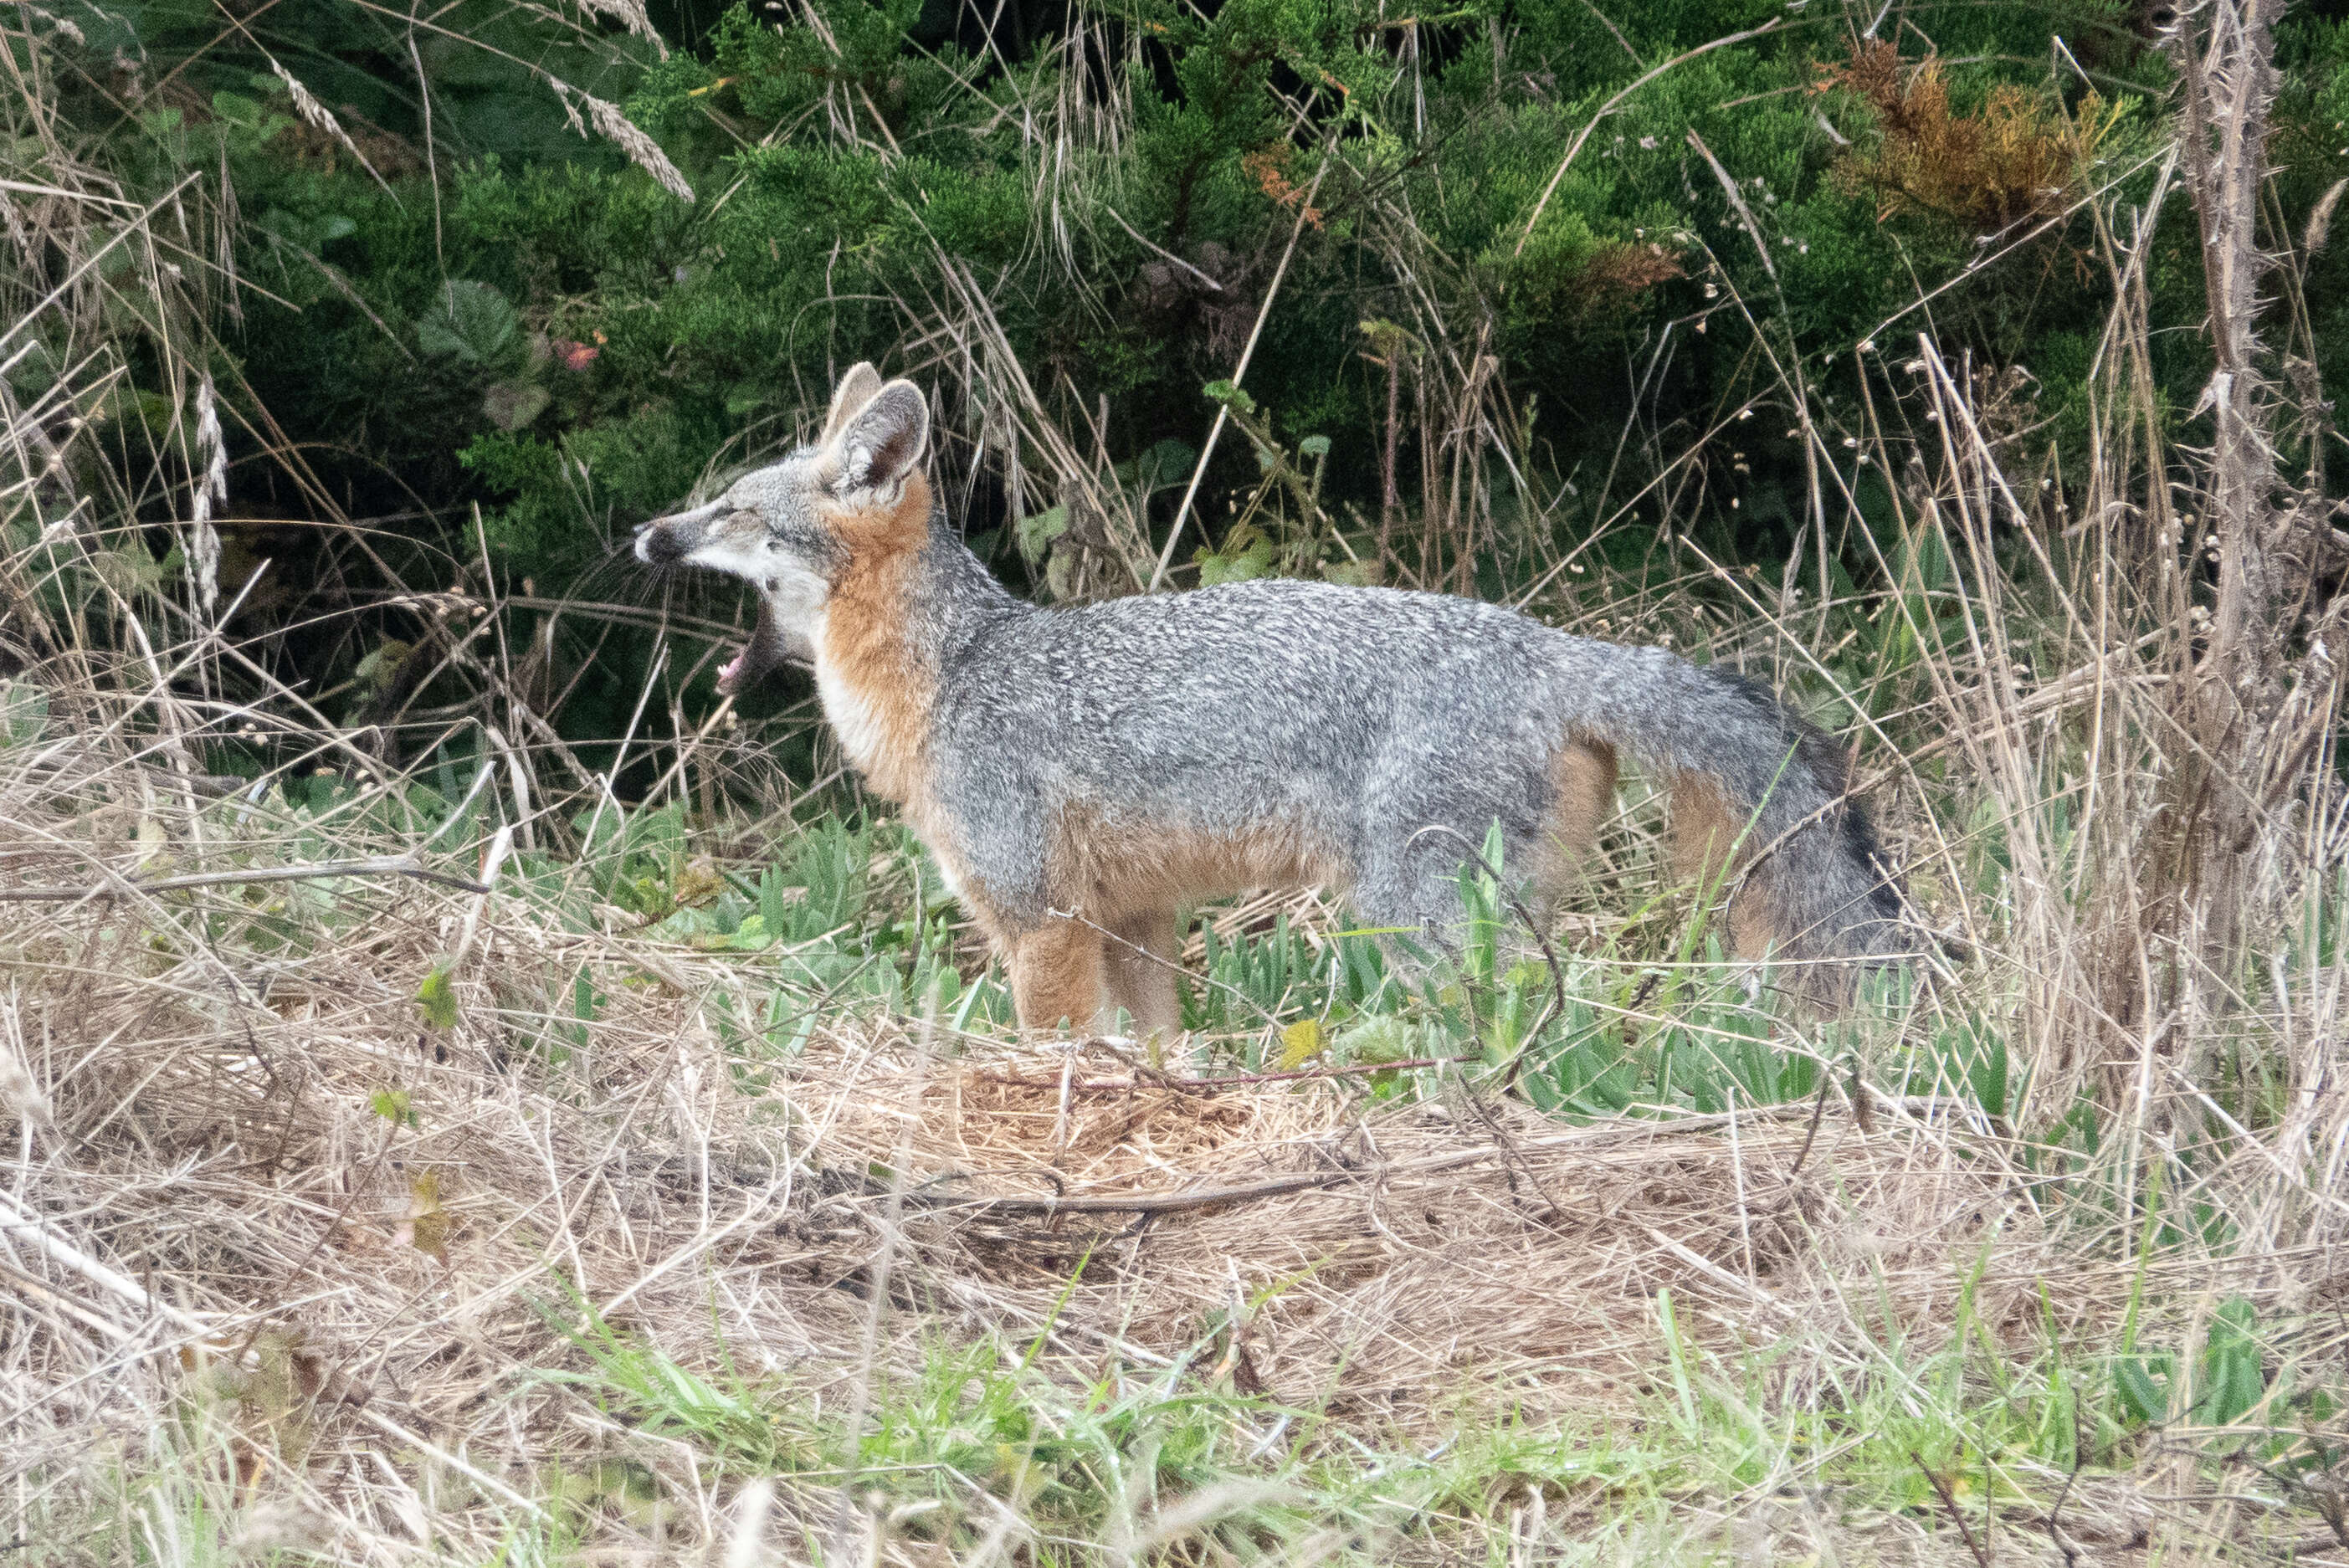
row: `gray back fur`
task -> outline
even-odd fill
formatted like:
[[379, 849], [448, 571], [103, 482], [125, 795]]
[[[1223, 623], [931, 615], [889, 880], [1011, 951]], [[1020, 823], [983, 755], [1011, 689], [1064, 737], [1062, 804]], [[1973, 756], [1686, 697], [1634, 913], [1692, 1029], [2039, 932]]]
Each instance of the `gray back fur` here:
[[[1576, 740], [1618, 747], [1661, 783], [1709, 779], [1760, 857], [1739, 896], [1759, 898], [1788, 958], [1880, 957], [1903, 946], [1899, 895], [1833, 746], [1757, 685], [1654, 647], [1628, 647], [1566, 634], [1491, 603], [1417, 593], [1276, 579], [1050, 610], [1019, 602], [995, 582], [935, 510], [891, 621], [932, 689], [921, 765], [928, 801], [999, 921], [1016, 934], [1050, 918], [1053, 835], [1068, 821], [1088, 822], [1107, 843], [1174, 831], [1223, 840], [1284, 833], [1340, 864], [1361, 912], [1373, 922], [1440, 934], [1459, 914], [1452, 875], [1496, 820], [1519, 872], [1539, 861], [1560, 748]], [[819, 445], [737, 480], [715, 501], [646, 526], [636, 550], [646, 562], [698, 563], [747, 578], [761, 593], [760, 632], [727, 679], [746, 679], [822, 637], [827, 596], [851, 562], [833, 517], [895, 504], [917, 472], [928, 429], [919, 391], [857, 367], [843, 383]]]
[[[1421, 593], [1272, 579], [1047, 611], [1024, 604], [998, 586], [937, 517], [907, 616], [939, 676], [933, 757], [938, 803], [966, 826], [969, 866], [1012, 914], [1040, 920], [1046, 834], [1058, 810], [1226, 833], [1275, 822], [1339, 848], [1354, 871], [1353, 896], [1371, 922], [1438, 929], [1459, 913], [1451, 879], [1463, 859], [1459, 836], [1477, 844], [1498, 820], [1512, 865], [1532, 864], [1552, 795], [1551, 761], [1566, 736], [1586, 736], [1619, 746], [1661, 781], [1693, 773], [1717, 779], [1733, 811], [1753, 816], [1745, 845], [1770, 851], [1751, 879], [1778, 913], [1791, 956], [1866, 956], [1897, 949], [1899, 909], [1862, 808], [1844, 799], [1841, 761], [1826, 739], [1749, 681], [1652, 647], [1630, 647], [1566, 634], [1491, 603]], [[1413, 839], [1431, 824], [1452, 831]]]

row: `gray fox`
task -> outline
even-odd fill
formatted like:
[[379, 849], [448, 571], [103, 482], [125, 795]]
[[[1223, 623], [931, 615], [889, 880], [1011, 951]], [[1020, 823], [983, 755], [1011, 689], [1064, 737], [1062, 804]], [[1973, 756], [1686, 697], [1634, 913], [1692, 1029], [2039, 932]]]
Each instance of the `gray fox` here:
[[1894, 961], [1902, 937], [1899, 894], [1831, 743], [1754, 683], [1653, 647], [1627, 647], [1569, 634], [1490, 603], [1422, 593], [1268, 579], [1064, 608], [1034, 607], [998, 584], [949, 524], [923, 471], [929, 411], [920, 390], [859, 363], [841, 381], [817, 443], [736, 480], [715, 500], [642, 525], [633, 548], [642, 562], [709, 567], [747, 579], [758, 591], [756, 631], [719, 683], [739, 689], [792, 655], [812, 658], [823, 710], [869, 788], [899, 805], [954, 892], [1002, 954], [1022, 1026], [1089, 1027], [1123, 1008], [1143, 1033], [1179, 1030], [1176, 909], [1198, 899], [1267, 886], [1322, 884], [1345, 892], [1371, 923], [1435, 937], [1460, 916], [1456, 870], [1497, 819], [1509, 871], [1529, 873], [1538, 899], [1554, 901], [1610, 811], [1621, 751], [1671, 789], [1680, 872], [1706, 880], [1742, 867], [1726, 924], [1740, 954], [1775, 951], [1824, 996], [1852, 966]]

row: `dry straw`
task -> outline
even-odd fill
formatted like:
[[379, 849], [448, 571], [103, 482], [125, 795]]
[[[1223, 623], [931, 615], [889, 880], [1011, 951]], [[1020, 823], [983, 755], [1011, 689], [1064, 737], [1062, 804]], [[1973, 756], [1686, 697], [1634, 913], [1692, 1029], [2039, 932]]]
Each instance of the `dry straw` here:
[[[361, 724], [336, 725], [219, 628], [129, 569], [146, 480], [212, 521], [226, 394], [183, 339], [220, 215], [190, 186], [168, 252], [140, 209], [54, 144], [37, 189], [8, 192], [6, 313], [78, 346], [60, 390], [27, 400], [0, 377], [0, 1491], [43, 1563], [106, 1541], [174, 1563], [275, 1546], [350, 1563], [511, 1561], [559, 1514], [599, 1562], [842, 1562], [1172, 1561], [1219, 1510], [1276, 1508], [1246, 1472], [1194, 1494], [1151, 1498], [1104, 1477], [1100, 1539], [1060, 1542], [1016, 1476], [946, 1477], [962, 1546], [937, 1546], [821, 1452], [756, 1486], [582, 1384], [596, 1343], [627, 1345], [755, 1399], [767, 1433], [810, 1411], [874, 1413], [954, 1347], [999, 1336], [1081, 1407], [1152, 1386], [1231, 1402], [1265, 1454], [1309, 1418], [1319, 1455], [1360, 1456], [1369, 1503], [1288, 1539], [1287, 1561], [1547, 1561], [1578, 1547], [1646, 1558], [1808, 1535], [1818, 1561], [2124, 1560], [2148, 1540], [2174, 1557], [2343, 1560], [2302, 1493], [2203, 1460], [2286, 1425], [2270, 1409], [2217, 1434], [2177, 1423], [2096, 1476], [2008, 1459], [1992, 1495], [1853, 1520], [1817, 1490], [1832, 1455], [1775, 1453], [1756, 1484], [1678, 1497], [1663, 1534], [1614, 1536], [1617, 1498], [1493, 1472], [1400, 1520], [1386, 1465], [1507, 1432], [1627, 1433], [1699, 1396], [1673, 1370], [1704, 1367], [1728, 1431], [1752, 1408], [1944, 1408], [1915, 1369], [1941, 1350], [1989, 1378], [2056, 1351], [2102, 1369], [2126, 1346], [2191, 1346], [2230, 1297], [2256, 1312], [2268, 1367], [2313, 1380], [2339, 1365], [2349, 1281], [2349, 1098], [2341, 1095], [2349, 954], [2335, 942], [2349, 818], [2331, 780], [2338, 688], [2314, 662], [2261, 698], [2262, 784], [2231, 812], [2223, 875], [2203, 874], [2175, 783], [2209, 754], [2171, 483], [2191, 462], [2164, 444], [2141, 299], [2152, 225], [2093, 210], [2118, 305], [2099, 354], [2092, 479], [2075, 511], [2022, 469], [2010, 395], [1920, 338], [1867, 362], [1862, 408], [1831, 416], [1787, 368], [1684, 450], [1630, 428], [1595, 515], [1692, 516], [1707, 504], [1705, 446], [1759, 407], [1811, 443], [1816, 552], [1868, 463], [1890, 475], [1891, 521], [1849, 535], [1880, 570], [1874, 623], [1903, 633], [1916, 661], [1869, 668], [1828, 640], [1827, 608], [1681, 550], [1741, 611], [1730, 622], [1553, 551], [1532, 607], [1583, 631], [1671, 640], [1833, 695], [1926, 914], [1960, 940], [1907, 1012], [1849, 1026], [1788, 1019], [1773, 1043], [1832, 1068], [1813, 1102], [1571, 1125], [1541, 1118], [1457, 1063], [1381, 1099], [1358, 1073], [1191, 1083], [1111, 1046], [1026, 1046], [794, 994], [790, 1050], [728, 1036], [779, 993], [767, 959], [667, 946], [508, 849], [566, 850], [574, 815], [628, 810], [545, 717], [547, 675], [481, 600], [434, 582], [398, 601], [428, 667], [465, 696], [431, 712], [394, 692]], [[1490, 494], [1533, 459], [1490, 357], [1419, 281], [1441, 259], [1387, 195], [1347, 195], [1410, 287], [1393, 418], [1420, 420], [1427, 464], [1381, 570], [1433, 586], [1505, 544]], [[1011, 460], [1111, 515], [1088, 584], [1145, 580], [1154, 562], [1106, 462], [1107, 443], [1021, 375], [979, 277], [948, 265], [934, 298], [906, 302], [910, 367], [1015, 418]], [[191, 438], [157, 475], [109, 475], [76, 409], [117, 381], [104, 255], [177, 301], [145, 347], [190, 387]], [[711, 720], [660, 760], [659, 800], [708, 812], [700, 849], [755, 875], [791, 819], [758, 743]], [[1578, 911], [1560, 937], [1598, 975], [1671, 951], [1649, 821], [1634, 798], [1605, 839], [1630, 896]], [[446, 837], [404, 819], [402, 756], [460, 732], [496, 735]], [[1907, 1081], [1919, 1048], [1956, 1029], [1995, 1031], [2030, 1073], [1998, 1117], [1953, 1080]], [[1107, 135], [1093, 106], [1035, 103], [1040, 160], [1081, 160]], [[614, 106], [558, 84], [566, 104], [683, 198], [682, 178]], [[1599, 988], [1609, 1030], [1702, 1026], [1640, 989]], [[262, 780], [208, 777], [207, 747], [248, 727], [281, 762]], [[679, 626], [676, 612], [522, 595], [502, 608]], [[662, 1501], [633, 1511], [625, 1478], [577, 1508], [556, 1494], [605, 1467], [642, 1470]], [[1326, 943], [1328, 911], [1265, 895], [1218, 917], [1227, 934], [1282, 909]], [[291, 789], [327, 769], [344, 803], [305, 817]], [[261, 457], [341, 527], [288, 450]], [[1929, 548], [1961, 568], [1928, 593], [1917, 564]], [[763, 823], [708, 809], [764, 798]]]

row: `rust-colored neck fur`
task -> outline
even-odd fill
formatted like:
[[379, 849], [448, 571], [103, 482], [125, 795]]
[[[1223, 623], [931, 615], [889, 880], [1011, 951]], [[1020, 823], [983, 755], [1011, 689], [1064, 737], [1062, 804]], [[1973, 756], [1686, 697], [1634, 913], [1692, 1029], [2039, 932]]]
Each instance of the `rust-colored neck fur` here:
[[932, 499], [927, 480], [915, 474], [905, 480], [901, 497], [891, 504], [832, 514], [828, 519], [847, 551], [847, 562], [832, 583], [817, 651], [819, 687], [827, 712], [851, 759], [873, 790], [918, 814], [926, 793], [926, 742], [937, 676], [912, 639], [917, 618], [913, 600], [917, 562], [927, 542]]

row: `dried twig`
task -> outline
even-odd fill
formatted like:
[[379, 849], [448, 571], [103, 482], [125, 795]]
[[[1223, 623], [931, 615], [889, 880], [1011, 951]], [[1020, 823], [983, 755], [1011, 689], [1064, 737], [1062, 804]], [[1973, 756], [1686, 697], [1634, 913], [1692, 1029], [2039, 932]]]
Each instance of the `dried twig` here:
[[[1334, 149], [1325, 151], [1320, 166], [1298, 205], [1297, 219], [1230, 379], [1235, 391], [1239, 387], [1308, 220], [1314, 214], [1313, 201], [1334, 157]], [[1174, 519], [1167, 539], [1146, 585], [1146, 591], [1155, 592], [1164, 581], [1190, 510], [1231, 410], [1221, 402]]]
[[1985, 1549], [1963, 1517], [1946, 1479], [1927, 1465], [1920, 1453], [1911, 1449], [1909, 1457], [1932, 1487], [1979, 1568], [1992, 1568], [1992, 1562]]
[[404, 857], [380, 857], [301, 866], [253, 868], [150, 879], [120, 878], [83, 886], [0, 889], [0, 903], [75, 903], [95, 898], [150, 894], [210, 886], [264, 883], [273, 882], [387, 875], [401, 876], [475, 893], [487, 893], [489, 886], [478, 881], [423, 867]]

